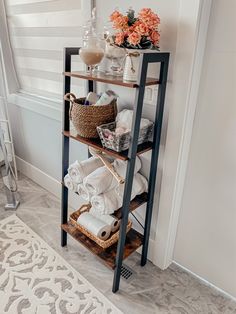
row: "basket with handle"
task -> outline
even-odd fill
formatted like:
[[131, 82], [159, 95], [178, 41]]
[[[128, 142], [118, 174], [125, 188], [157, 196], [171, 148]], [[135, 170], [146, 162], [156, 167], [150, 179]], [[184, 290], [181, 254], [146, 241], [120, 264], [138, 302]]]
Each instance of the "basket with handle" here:
[[86, 138], [98, 138], [97, 127], [102, 124], [111, 122], [115, 120], [117, 113], [117, 104], [115, 99], [110, 104], [97, 106], [93, 105], [85, 105], [85, 97], [80, 98], [76, 98], [76, 96], [72, 93], [67, 93], [63, 98], [71, 103], [70, 108], [70, 118], [78, 134], [79, 135]]
[[[71, 214], [69, 219], [71, 224], [81, 232], [96, 243], [101, 247], [104, 249], [108, 248], [109, 247], [117, 242], [119, 238], [119, 230], [110, 234], [112, 235], [106, 240], [102, 240], [90, 232], [84, 227], [77, 222], [77, 220], [81, 214], [85, 212], [89, 212], [90, 208], [91, 208], [91, 204], [84, 204], [76, 211]], [[132, 226], [132, 223], [129, 219], [127, 226], [126, 232], [128, 233]]]

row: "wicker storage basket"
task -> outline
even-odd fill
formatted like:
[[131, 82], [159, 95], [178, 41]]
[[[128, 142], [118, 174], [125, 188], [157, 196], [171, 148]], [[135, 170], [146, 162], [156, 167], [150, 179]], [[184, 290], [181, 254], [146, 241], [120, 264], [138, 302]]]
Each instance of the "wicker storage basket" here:
[[[100, 239], [93, 234], [91, 233], [85, 228], [78, 223], [77, 222], [78, 217], [83, 213], [85, 212], [89, 212], [90, 208], [91, 208], [91, 204], [87, 204], [83, 205], [76, 211], [71, 214], [69, 218], [71, 224], [88, 237], [104, 249], [108, 248], [109, 247], [117, 242], [119, 238], [119, 230], [113, 233], [111, 233], [111, 236], [105, 241]], [[126, 232], [129, 233], [127, 232], [131, 229], [132, 223], [130, 220], [127, 225], [127, 229]]]
[[84, 105], [86, 98], [79, 98], [77, 99], [75, 95], [71, 93], [69, 93], [64, 96], [64, 99], [71, 102], [70, 113], [70, 118], [76, 130], [80, 136], [87, 138], [97, 138], [98, 136], [96, 127], [102, 124], [111, 122], [115, 120], [117, 113], [117, 104], [115, 99], [111, 104], [107, 105], [95, 106], [89, 105], [91, 106]]
[[[120, 135], [115, 135], [116, 122], [112, 122], [110, 123], [104, 124], [97, 127], [97, 130], [103, 146], [117, 152], [120, 152], [128, 149], [130, 145], [131, 137], [131, 133], [129, 132], [124, 133]], [[148, 141], [152, 135], [153, 129], [153, 122], [149, 122], [151, 123], [140, 129], [139, 134], [138, 144], [141, 144]], [[107, 136], [106, 132], [107, 133], [106, 129], [112, 132], [112, 136]]]

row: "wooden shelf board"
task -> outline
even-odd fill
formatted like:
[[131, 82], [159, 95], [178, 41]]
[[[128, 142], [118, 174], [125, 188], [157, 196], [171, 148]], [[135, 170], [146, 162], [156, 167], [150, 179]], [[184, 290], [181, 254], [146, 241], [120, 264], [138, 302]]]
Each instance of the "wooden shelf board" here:
[[[64, 72], [63, 74], [66, 76], [74, 77], [83, 79], [95, 81], [109, 84], [118, 85], [131, 88], [137, 88], [139, 85], [135, 82], [123, 81], [123, 78], [117, 77], [111, 75], [107, 75], [101, 72], [96, 75], [92, 76], [88, 73], [81, 71], [76, 71], [74, 72]], [[145, 86], [155, 85], [159, 84], [159, 80], [158, 80], [154, 78], [147, 78]]]
[[[64, 131], [63, 134], [68, 137], [73, 138], [73, 139], [99, 150], [108, 154], [109, 155], [122, 160], [127, 160], [128, 158], [128, 150], [120, 152], [120, 153], [114, 151], [103, 147], [101, 143], [100, 139], [89, 139], [82, 137], [78, 135], [72, 134], [72, 133], [68, 131]], [[138, 148], [137, 155], [143, 154], [143, 153], [148, 151], [152, 149], [152, 142], [149, 141], [149, 142], [144, 143], [139, 145]]]
[[[98, 245], [69, 223], [61, 225], [61, 228], [69, 234], [76, 240], [82, 244], [85, 247], [92, 253], [100, 258], [103, 263], [110, 268], [115, 269], [115, 263], [117, 247], [117, 243], [106, 249], [105, 250]], [[127, 234], [126, 238], [126, 242], [125, 246], [123, 259], [127, 258], [130, 255], [135, 251], [142, 245], [143, 237], [140, 233], [133, 229], [131, 229]]]

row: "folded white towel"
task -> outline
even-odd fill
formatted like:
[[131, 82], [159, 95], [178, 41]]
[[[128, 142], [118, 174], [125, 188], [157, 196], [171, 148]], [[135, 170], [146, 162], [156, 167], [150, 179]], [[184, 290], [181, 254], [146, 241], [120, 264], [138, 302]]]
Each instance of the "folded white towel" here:
[[[132, 125], [133, 115], [133, 110], [123, 109], [125, 110], [123, 110], [117, 114], [116, 121], [116, 128], [124, 128], [128, 130], [130, 130]], [[150, 121], [148, 119], [142, 118], [141, 117], [140, 128], [142, 128], [149, 125], [150, 123]]]
[[[117, 181], [108, 169], [104, 166], [97, 169], [88, 175], [83, 181], [84, 185], [89, 192], [93, 195], [98, 195], [102, 193], [106, 192], [114, 188], [118, 185]], [[127, 161], [120, 160], [116, 159], [113, 164], [114, 168], [119, 175], [124, 178], [125, 178], [126, 175]], [[140, 159], [136, 156], [135, 168], [134, 172], [137, 173], [141, 168], [141, 163]]]
[[70, 190], [75, 191], [77, 190], [77, 184], [73, 182], [73, 181], [69, 175], [68, 173], [64, 178], [64, 183], [66, 187]]
[[103, 215], [107, 215], [112, 214], [121, 206], [122, 202], [122, 197], [117, 193], [115, 188], [113, 188], [113, 189], [99, 195], [95, 195], [91, 197], [91, 201], [92, 207], [96, 210], [98, 214]]
[[95, 157], [92, 157], [88, 159], [80, 162], [76, 161], [72, 164], [70, 165], [68, 169], [68, 173], [73, 181], [78, 184], [81, 183], [82, 183], [83, 179], [96, 169], [99, 167], [101, 167], [103, 164], [101, 160], [99, 158]]
[[84, 183], [79, 183], [81, 184], [78, 184], [77, 188], [77, 192], [79, 196], [80, 196], [87, 201], [90, 201], [90, 194], [86, 188], [83, 184]]
[[[98, 213], [103, 215], [108, 214], [112, 214], [118, 209], [122, 206], [124, 190], [124, 184], [118, 186], [107, 192], [103, 193], [99, 195], [95, 195], [91, 197], [91, 203], [94, 211], [97, 211]], [[134, 177], [132, 189], [131, 200], [135, 198], [137, 195], [142, 194], [142, 193], [147, 191], [148, 187], [148, 183], [146, 178], [139, 173], [137, 173]]]

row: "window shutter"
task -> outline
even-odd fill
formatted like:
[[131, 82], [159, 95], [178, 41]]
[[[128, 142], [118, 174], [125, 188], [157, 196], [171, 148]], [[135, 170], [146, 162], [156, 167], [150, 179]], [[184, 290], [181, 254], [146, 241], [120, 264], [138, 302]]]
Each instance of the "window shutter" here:
[[[10, 33], [10, 37], [16, 69], [21, 88], [25, 92], [55, 99], [62, 99], [63, 83], [63, 47], [76, 47], [81, 46], [82, 42], [81, 36], [82, 34], [82, 26], [85, 20], [89, 18], [89, 10], [88, 8], [90, 1], [76, 0], [5, 0], [7, 9], [7, 17]], [[72, 80], [72, 90], [78, 94], [80, 89], [84, 86], [82, 82], [78, 80]], [[80, 70], [84, 68], [83, 64], [80, 61], [79, 57], [74, 57], [72, 65], [75, 69]]]

